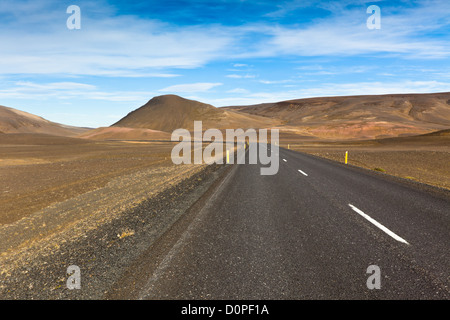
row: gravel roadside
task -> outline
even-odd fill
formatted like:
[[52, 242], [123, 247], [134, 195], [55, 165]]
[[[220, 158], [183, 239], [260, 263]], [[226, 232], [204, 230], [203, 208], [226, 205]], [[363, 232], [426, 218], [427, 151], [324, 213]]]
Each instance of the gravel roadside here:
[[[178, 174], [172, 174], [172, 179], [164, 179], [165, 173], [136, 173], [126, 177], [122, 177], [106, 187], [80, 196], [43, 211], [33, 216], [21, 226], [6, 226], [0, 233], [10, 236], [3, 241], [0, 275], [0, 299], [102, 299], [132, 263], [194, 204], [225, 171], [228, 166], [222, 165], [187, 167]], [[79, 266], [81, 273], [81, 290], [69, 290], [66, 284], [68, 277], [67, 268], [72, 265]], [[28, 225], [28, 241], [17, 236], [17, 229]], [[47, 231], [47, 237], [41, 241], [31, 242], [34, 233], [37, 237], [44, 237]], [[159, 178], [159, 186], [156, 180], [145, 180], [150, 176]], [[145, 189], [161, 191], [142, 193]], [[60, 229], [63, 222], [64, 229]]]

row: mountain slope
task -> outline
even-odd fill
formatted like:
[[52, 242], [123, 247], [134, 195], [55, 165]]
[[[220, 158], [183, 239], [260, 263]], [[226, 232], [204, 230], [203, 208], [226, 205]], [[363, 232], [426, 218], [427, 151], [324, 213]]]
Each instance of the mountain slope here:
[[203, 129], [212, 128], [222, 129], [231, 128], [263, 128], [279, 124], [280, 120], [275, 120], [265, 117], [232, 111], [219, 108], [193, 100], [185, 99], [175, 95], [164, 95], [155, 97], [143, 106], [132, 112], [116, 123], [111, 126], [116, 127], [141, 128], [170, 132], [176, 129], [181, 128], [193, 130], [194, 121], [202, 121]]
[[75, 136], [87, 130], [87, 129], [78, 127], [68, 126], [49, 121], [41, 117], [22, 111], [11, 108], [0, 106], [0, 132], [5, 133], [41, 133], [53, 135], [70, 137]]

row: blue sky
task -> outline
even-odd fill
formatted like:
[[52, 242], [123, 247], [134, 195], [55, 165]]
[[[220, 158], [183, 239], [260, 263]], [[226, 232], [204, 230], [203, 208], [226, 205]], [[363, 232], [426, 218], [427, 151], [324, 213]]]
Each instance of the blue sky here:
[[[319, 96], [400, 93], [421, 93], [450, 91], [450, 0], [361, 1], [357, 0], [325, 1], [294, 0], [286, 1], [207, 0], [187, 1], [70, 1], [54, 0], [0, 1], [0, 104], [33, 113], [54, 121], [71, 125], [97, 127], [110, 125], [158, 94], [175, 94], [219, 106], [250, 104]], [[69, 16], [65, 11], [70, 4], [81, 8], [81, 30], [69, 30], [65, 24]], [[381, 29], [368, 30], [366, 22], [370, 15], [366, 11], [371, 4], [381, 8]]]

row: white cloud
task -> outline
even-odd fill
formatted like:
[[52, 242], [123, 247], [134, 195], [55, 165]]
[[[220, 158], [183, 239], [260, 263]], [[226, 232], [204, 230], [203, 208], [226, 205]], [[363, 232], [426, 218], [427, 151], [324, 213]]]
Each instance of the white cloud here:
[[[264, 26], [260, 28], [267, 35], [271, 35], [265, 43], [260, 43], [259, 47], [239, 55], [239, 58], [255, 56], [265, 57], [282, 56], [336, 56], [341, 57], [372, 54], [391, 56], [408, 59], [413, 58], [433, 58], [442, 59], [450, 56], [450, 42], [443, 37], [435, 36], [449, 27], [450, 23], [448, 16], [450, 9], [450, 2], [442, 0], [430, 0], [417, 3], [414, 8], [398, 7], [386, 5], [382, 7], [382, 19], [381, 30], [368, 30], [366, 23], [367, 15], [365, 10], [367, 7], [364, 1], [336, 1], [330, 2], [294, 1], [281, 5], [279, 14], [283, 15], [290, 10], [301, 7], [321, 7], [330, 11], [331, 15], [299, 26], [293, 25], [289, 26], [285, 25], [270, 27]], [[353, 5], [351, 10], [345, 7], [349, 5]]]
[[[360, 5], [365, 6], [368, 2], [365, 0], [330, 0], [326, 1], [308, 0], [293, 0], [280, 3], [282, 4], [277, 5], [278, 9], [265, 15], [268, 17], [277, 18], [284, 17], [289, 14], [298, 9], [311, 7], [323, 9], [329, 11], [333, 13], [337, 13], [344, 11], [345, 7], [350, 5], [355, 6]], [[373, 0], [369, 3], [374, 3], [379, 2], [384, 0]]]
[[[279, 15], [302, 6], [318, 6], [331, 11], [331, 15], [300, 26], [290, 25], [254, 24], [250, 23], [239, 26], [204, 25], [198, 26], [177, 26], [129, 15], [115, 16], [114, 8], [105, 3], [95, 4], [84, 3], [82, 10], [82, 25], [80, 30], [68, 30], [65, 26], [65, 15], [61, 15], [61, 6], [49, 1], [20, 1], [11, 5], [0, 3], [0, 12], [10, 18], [0, 22], [1, 40], [0, 60], [8, 62], [0, 64], [0, 74], [49, 74], [136, 77], [175, 77], [179, 75], [160, 71], [169, 68], [197, 68], [213, 61], [248, 58], [292, 56], [348, 56], [366, 54], [393, 54], [405, 58], [445, 58], [450, 56], [450, 42], [446, 39], [426, 36], [449, 26], [448, 13], [450, 9], [450, 2], [437, 0], [424, 1], [420, 6], [393, 13], [383, 7], [381, 30], [368, 30], [365, 25], [366, 14], [363, 1], [357, 1], [332, 2], [292, 1], [281, 5]], [[234, 68], [248, 67], [247, 63], [233, 63]], [[350, 4], [360, 5], [348, 10], [344, 7]], [[232, 78], [239, 78], [237, 74], [228, 76]]]
[[228, 90], [227, 93], [230, 93], [245, 94], [249, 93], [250, 92], [246, 89], [242, 88], [234, 88], [236, 89]]
[[[10, 19], [0, 21], [0, 41], [1, 45], [0, 60], [9, 62], [0, 64], [0, 74], [56, 74], [134, 77], [140, 76], [153, 77], [173, 77], [178, 75], [159, 71], [164, 68], [197, 68], [217, 58], [228, 48], [233, 40], [232, 36], [217, 26], [206, 27], [200, 26], [173, 26], [154, 20], [143, 19], [135, 16], [115, 16], [110, 12], [111, 8], [104, 4], [86, 8], [87, 4], [82, 5], [82, 22], [80, 30], [68, 30], [65, 25], [66, 14], [59, 4], [50, 6], [48, 2], [20, 2], [16, 5], [0, 5], [0, 12], [7, 15]], [[92, 16], [91, 9], [98, 11], [101, 6], [106, 12]]]
[[99, 90], [96, 86], [89, 84], [70, 82], [37, 83], [26, 81], [19, 81], [14, 83], [14, 85], [0, 89], [0, 99], [4, 100], [13, 98], [23, 100], [39, 100], [43, 101], [48, 100], [58, 100], [58, 101], [83, 99], [88, 100], [100, 100], [116, 102], [138, 102], [145, 101], [154, 94], [154, 92], [142, 91], [113, 91], [107, 92]]
[[161, 92], [186, 93], [203, 92], [210, 90], [212, 88], [222, 85], [222, 83], [192, 83], [190, 84], [180, 84], [167, 87], [159, 90]]
[[450, 82], [426, 81], [400, 81], [398, 82], [361, 82], [355, 83], [329, 84], [325, 84], [313, 87], [282, 91], [265, 92], [254, 92], [237, 97], [222, 98], [208, 99], [210, 98], [196, 97], [201, 101], [206, 101], [206, 102], [219, 107], [237, 105], [246, 105], [275, 102], [289, 100], [315, 97], [334, 96], [365, 95], [381, 95], [385, 94], [418, 93], [449, 92]]
[[240, 79], [245, 79], [254, 78], [257, 76], [248, 74], [244, 75], [234, 74], [229, 74], [231, 75], [227, 75], [225, 76], [229, 78]]
[[292, 80], [273, 80], [275, 81], [267, 80], [261, 80], [258, 82], [265, 84], [282, 84], [290, 82], [292, 82]]
[[15, 83], [18, 88], [22, 87], [22, 89], [29, 88], [27, 89], [34, 90], [72, 90], [76, 89], [85, 90], [91, 90], [96, 89], [96, 86], [94, 85], [87, 84], [83, 83], [69, 82], [57, 82], [45, 84], [39, 84], [31, 82], [25, 81], [19, 81]]
[[373, 53], [386, 54], [394, 54], [408, 58], [414, 57], [429, 58], [442, 58], [450, 56], [450, 47], [448, 42], [432, 40], [419, 39], [402, 35], [398, 35], [394, 32], [382, 30], [379, 34], [371, 33], [363, 26], [357, 25], [348, 26], [330, 25], [313, 26], [305, 29], [294, 29], [280, 28], [273, 32], [273, 37], [270, 41], [271, 52], [266, 51], [268, 55], [283, 54], [294, 54], [304, 56], [326, 56], [330, 55], [339, 56], [349, 56]]
[[380, 82], [376, 81], [374, 82], [340, 83], [341, 84], [331, 83], [326, 83], [318, 86], [286, 91], [274, 92], [267, 92], [253, 93], [248, 96], [250, 98], [259, 98], [261, 102], [273, 102], [285, 100], [326, 96], [338, 96], [361, 95], [375, 95], [390, 94], [413, 93], [423, 93], [444, 92], [448, 92], [450, 86], [450, 82], [426, 81], [409, 81], [387, 82]]
[[332, 84], [324, 84], [321, 86], [314, 88], [308, 88], [301, 91], [302, 95], [310, 96], [323, 96], [325, 92], [327, 96], [334, 95], [338, 95], [342, 96], [349, 95], [370, 95], [387, 94], [410, 93], [423, 93], [444, 92], [448, 92], [450, 86], [450, 82], [426, 81], [409, 81], [387, 82], [362, 82], [354, 83]]

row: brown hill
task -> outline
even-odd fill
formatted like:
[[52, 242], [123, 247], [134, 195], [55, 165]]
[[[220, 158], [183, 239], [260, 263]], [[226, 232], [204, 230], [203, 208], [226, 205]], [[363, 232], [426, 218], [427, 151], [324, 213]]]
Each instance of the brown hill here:
[[226, 110], [235, 111], [242, 113], [261, 116], [279, 120], [284, 124], [280, 127], [281, 131], [288, 132], [294, 134], [331, 139], [353, 138], [357, 139], [391, 137], [406, 135], [417, 135], [450, 128], [450, 93], [437, 93], [435, 94], [406, 94], [361, 96], [329, 97], [302, 99], [256, 105], [227, 107]]
[[193, 130], [194, 121], [202, 121], [203, 130], [210, 128], [225, 129], [230, 128], [263, 128], [281, 124], [279, 120], [274, 120], [270, 118], [257, 115], [253, 115], [215, 107], [211, 105], [192, 100], [182, 98], [175, 95], [164, 95], [155, 97], [143, 106], [132, 112], [116, 123], [111, 126], [116, 127], [141, 128], [170, 132], [176, 129], [181, 128]]
[[420, 135], [404, 137], [398, 137], [379, 139], [374, 140], [380, 145], [387, 146], [392, 145], [405, 147], [408, 146], [416, 146], [416, 150], [418, 147], [431, 146], [436, 146], [450, 148], [450, 129], [446, 130], [442, 130]]
[[434, 136], [441, 137], [450, 137], [450, 129], [446, 129], [448, 130], [441, 130], [422, 135], [420, 136], [426, 136], [424, 137], [431, 136], [436, 137]]
[[0, 106], [0, 132], [5, 133], [40, 133], [61, 136], [65, 136], [69, 137], [77, 135], [89, 129], [63, 125], [58, 123], [52, 122], [38, 116], [22, 111], [11, 108]]

